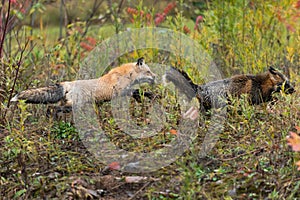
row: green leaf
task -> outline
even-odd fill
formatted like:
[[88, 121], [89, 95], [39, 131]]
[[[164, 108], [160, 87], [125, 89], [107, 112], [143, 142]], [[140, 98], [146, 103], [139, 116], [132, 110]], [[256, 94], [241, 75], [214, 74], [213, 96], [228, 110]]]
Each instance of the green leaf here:
[[35, 12], [35, 8], [32, 7], [29, 12], [29, 15], [33, 14]]
[[23, 190], [20, 190], [15, 193], [14, 198], [17, 198], [21, 196], [25, 193], [26, 193], [27, 190], [25, 189], [21, 189]]
[[22, 13], [20, 12], [16, 12], [15, 15], [16, 15], [18, 19], [22, 20], [24, 17]]

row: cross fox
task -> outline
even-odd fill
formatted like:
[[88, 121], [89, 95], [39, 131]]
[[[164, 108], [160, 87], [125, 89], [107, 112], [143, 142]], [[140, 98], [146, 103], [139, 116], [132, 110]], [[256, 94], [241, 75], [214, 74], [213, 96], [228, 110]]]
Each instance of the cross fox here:
[[243, 94], [247, 94], [249, 99], [250, 104], [258, 104], [272, 100], [272, 93], [276, 92], [280, 92], [282, 90], [287, 94], [291, 94], [295, 92], [295, 90], [289, 81], [287, 77], [272, 67], [269, 68], [267, 72], [256, 75], [236, 75], [226, 79], [209, 82], [205, 84], [201, 85], [196, 85], [191, 79], [186, 72], [177, 69], [171, 66], [171, 69], [167, 71], [164, 78], [174, 83], [179, 89], [182, 92], [190, 99], [196, 96], [199, 100], [201, 105], [206, 111], [212, 107], [220, 107], [220, 98], [225, 98], [227, 101], [229, 97], [239, 97]]
[[112, 69], [108, 73], [97, 79], [81, 80], [63, 82], [50, 86], [26, 90], [21, 92], [11, 99], [11, 101], [26, 100], [25, 103], [44, 104], [61, 102], [65, 106], [72, 106], [72, 95], [80, 93], [79, 94], [81, 98], [91, 97], [96, 101], [100, 101], [111, 100], [114, 95], [124, 93], [131, 86], [138, 83], [154, 83], [156, 75], [151, 71], [147, 64], [144, 63], [144, 58], [139, 58], [136, 63], [127, 63], [120, 66]]

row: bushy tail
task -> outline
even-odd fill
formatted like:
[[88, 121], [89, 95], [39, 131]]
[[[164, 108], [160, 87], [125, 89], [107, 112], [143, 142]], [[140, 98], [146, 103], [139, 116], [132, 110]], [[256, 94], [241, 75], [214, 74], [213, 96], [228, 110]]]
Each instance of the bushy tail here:
[[166, 71], [165, 78], [169, 81], [173, 82], [176, 87], [190, 99], [194, 98], [196, 96], [198, 88], [198, 84], [197, 86], [191, 79], [186, 72], [180, 70], [175, 68], [176, 67], [171, 67], [170, 70]]
[[21, 92], [11, 99], [11, 101], [26, 100], [26, 103], [42, 104], [55, 103], [59, 101], [65, 97], [64, 93], [64, 89], [62, 85], [58, 84], [57, 84], [46, 87], [39, 88], [33, 89], [29, 89]]

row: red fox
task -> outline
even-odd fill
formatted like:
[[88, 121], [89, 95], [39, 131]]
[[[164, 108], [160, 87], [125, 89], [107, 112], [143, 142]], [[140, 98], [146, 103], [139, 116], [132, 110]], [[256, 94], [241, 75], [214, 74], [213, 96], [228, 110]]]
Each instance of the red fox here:
[[225, 79], [211, 82], [201, 85], [196, 85], [187, 74], [186, 72], [177, 69], [171, 66], [171, 69], [165, 73], [165, 78], [172, 82], [179, 87], [180, 91], [184, 93], [189, 99], [196, 97], [199, 99], [201, 105], [207, 110], [218, 105], [220, 97], [228, 100], [229, 96], [235, 97], [239, 97], [243, 94], [248, 94], [250, 104], [258, 104], [272, 100], [272, 93], [279, 92], [283, 89], [286, 94], [290, 94], [295, 92], [295, 90], [289, 81], [287, 77], [272, 67], [269, 68], [267, 72], [261, 74], [255, 75], [236, 75], [230, 78]]
[[118, 94], [125, 91], [132, 85], [145, 82], [153, 84], [156, 76], [144, 62], [144, 58], [139, 58], [136, 63], [128, 63], [112, 69], [108, 73], [97, 79], [81, 80], [72, 81], [68, 82], [63, 82], [53, 85], [45, 87], [33, 89], [29, 89], [21, 92], [11, 99], [11, 101], [26, 100], [25, 102], [28, 103], [41, 104], [56, 103], [60, 101], [63, 105], [68, 106], [72, 106], [72, 95], [77, 94], [79, 90], [81, 98], [91, 97], [96, 101], [111, 100], [114, 94]]

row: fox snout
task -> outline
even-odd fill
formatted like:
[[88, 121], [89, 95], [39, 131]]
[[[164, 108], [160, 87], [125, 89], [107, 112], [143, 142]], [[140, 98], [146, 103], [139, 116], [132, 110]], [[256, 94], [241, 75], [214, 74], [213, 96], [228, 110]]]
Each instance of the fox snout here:
[[151, 72], [152, 73], [151, 78], [152, 76], [152, 80], [151, 82], [153, 85], [156, 81], [156, 79], [157, 75], [155, 73]]
[[155, 74], [151, 72], [147, 72], [147, 75], [143, 75], [139, 76], [135, 81], [134, 79], [133, 85], [136, 84], [148, 83], [149, 84], [154, 84], [156, 79], [156, 74]]
[[143, 74], [139, 81], [139, 82], [143, 83], [141, 82], [146, 82], [150, 84], [154, 84], [156, 81], [156, 77], [158, 76], [149, 69], [145, 74], [144, 72], [144, 76]]
[[282, 91], [286, 94], [291, 94], [297, 91], [295, 89], [290, 83], [286, 82], [285, 83], [277, 85], [277, 90], [276, 88], [275, 92], [279, 92]]
[[292, 87], [289, 88], [286, 88], [284, 92], [287, 94], [291, 94], [297, 91]]
[[152, 73], [151, 76], [147, 77], [146, 79], [149, 79], [144, 81], [147, 82], [150, 84], [154, 84], [156, 81], [156, 74]]

